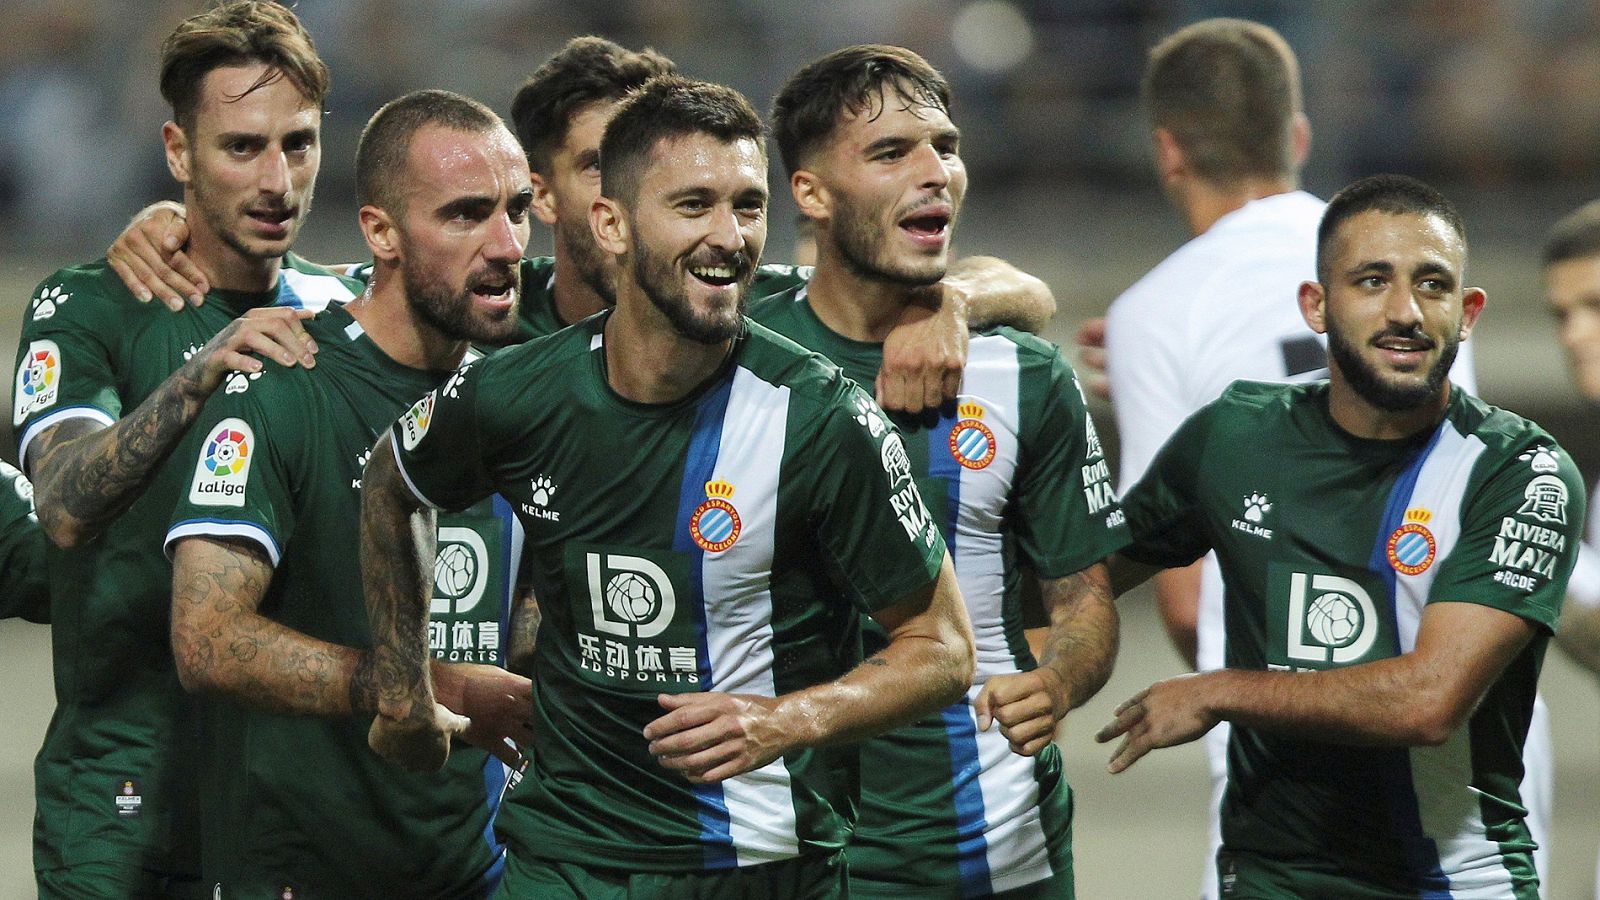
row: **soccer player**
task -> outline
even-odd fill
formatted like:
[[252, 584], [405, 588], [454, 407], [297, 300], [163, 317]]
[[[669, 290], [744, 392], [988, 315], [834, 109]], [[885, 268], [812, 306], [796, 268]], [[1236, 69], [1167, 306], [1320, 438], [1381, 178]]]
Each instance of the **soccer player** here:
[[[414, 407], [376, 448], [364, 476], [362, 554], [379, 655], [380, 714], [370, 735], [374, 748], [411, 766], [437, 765], [451, 724], [436, 712], [416, 634], [428, 593], [415, 564], [428, 553], [413, 524], [422, 506], [454, 508], [498, 490], [522, 512], [544, 619], [535, 661], [535, 739], [526, 776], [508, 794], [498, 825], [510, 849], [504, 897], [835, 896], [845, 888], [842, 856], [857, 770], [854, 743], [958, 699], [972, 674], [972, 638], [942, 539], [919, 499], [904, 440], [867, 396], [834, 368], [741, 315], [765, 238], [768, 197], [761, 120], [741, 95], [719, 86], [667, 77], [650, 82], [617, 110], [602, 139], [602, 195], [590, 213], [597, 241], [616, 261], [616, 307], [569, 330], [479, 361]], [[869, 611], [891, 635], [887, 646], [862, 662], [856, 608]]]
[[1151, 749], [1195, 740], [1222, 720], [1232, 722], [1219, 864], [1219, 891], [1227, 897], [1536, 896], [1539, 882], [1519, 784], [1538, 673], [1577, 550], [1585, 497], [1572, 461], [1538, 425], [1482, 403], [1448, 382], [1449, 365], [1483, 309], [1484, 292], [1464, 285], [1466, 245], [1462, 223], [1449, 201], [1414, 179], [1379, 175], [1350, 185], [1330, 202], [1318, 234], [1317, 281], [1303, 284], [1298, 301], [1308, 324], [1330, 342], [1330, 379], [1300, 386], [1239, 382], [1181, 426], [1123, 502], [1134, 543], [1112, 559], [1113, 583], [1120, 593], [1161, 567], [1186, 565], [1213, 548], [1220, 561], [1226, 590], [1227, 668], [1159, 682], [1122, 705], [1098, 739], [1124, 738], [1110, 764], [1121, 772]]
[[311, 366], [316, 347], [298, 321], [309, 310], [352, 295], [349, 285], [287, 253], [308, 211], [320, 157], [318, 138], [328, 72], [294, 14], [278, 4], [235, 1], [181, 22], [162, 45], [160, 84], [174, 116], [163, 128], [168, 164], [192, 212], [188, 256], [210, 279], [206, 305], [177, 314], [138, 302], [103, 260], [63, 269], [42, 282], [31, 301], [20, 344], [15, 406], [20, 458], [33, 481], [40, 525], [60, 550], [49, 552], [56, 708], [36, 763], [35, 867], [41, 896], [78, 898], [163, 896], [190, 868], [178, 853], [185, 826], [174, 819], [182, 789], [181, 692], [168, 648], [167, 621], [171, 579], [158, 539], [172, 496], [152, 483], [155, 472], [228, 372], [260, 373], [265, 363]]
[[[1189, 415], [1220, 395], [1236, 379], [1295, 383], [1324, 375], [1326, 367], [1324, 342], [1307, 328], [1293, 300], [1300, 283], [1315, 278], [1316, 230], [1326, 204], [1299, 187], [1312, 136], [1303, 108], [1300, 70], [1294, 53], [1276, 30], [1240, 19], [1211, 19], [1192, 24], [1163, 39], [1151, 50], [1142, 86], [1160, 183], [1193, 237], [1115, 300], [1105, 320], [1109, 379], [1121, 448], [1119, 479], [1123, 492], [1143, 476], [1158, 449]], [[1165, 570], [1154, 577], [1155, 596], [1170, 637], [1190, 666], [1206, 671], [1223, 665], [1222, 583], [1215, 559], [1209, 556], [1192, 567]], [[1215, 898], [1214, 853], [1221, 834], [1217, 811], [1226, 779], [1226, 725], [1205, 738], [1214, 788], [1209, 813], [1210, 843], [1202, 881], [1204, 897]], [[1542, 703], [1532, 758], [1545, 760], [1535, 773], [1545, 818], [1549, 809], [1549, 750]], [[1468, 343], [1451, 373], [1454, 382], [1471, 393], [1475, 387]]]
[[[513, 126], [526, 151], [535, 182], [535, 216], [553, 229], [554, 256], [526, 260], [521, 273], [525, 289], [516, 341], [541, 337], [611, 305], [609, 257], [598, 248], [589, 229], [587, 212], [599, 194], [598, 155], [602, 131], [624, 97], [652, 77], [674, 72], [672, 61], [649, 49], [632, 52], [598, 36], [572, 38], [517, 90], [510, 113]], [[938, 290], [907, 306], [900, 327], [891, 333], [877, 395], [886, 408], [919, 412], [954, 396], [964, 358], [968, 324], [1009, 323], [1037, 333], [1055, 312], [1055, 302], [1047, 284], [991, 256], [958, 260]], [[142, 212], [113, 246], [110, 257], [124, 264], [132, 288], [181, 305], [180, 295], [196, 290], [192, 276], [178, 270], [183, 239], [182, 209], [159, 203]], [[805, 282], [810, 268], [765, 264], [757, 270], [752, 296], [765, 296]], [[356, 266], [353, 272], [359, 278], [366, 267]]]
[[0, 619], [17, 617], [37, 623], [48, 623], [50, 611], [47, 572], [45, 558], [46, 541], [34, 511], [32, 484], [17, 470], [0, 460]]
[[[1553, 227], [1545, 243], [1542, 262], [1547, 306], [1556, 320], [1563, 349], [1567, 356], [1572, 382], [1585, 399], [1600, 404], [1600, 202], [1591, 202], [1568, 215]], [[1572, 660], [1600, 675], [1600, 501], [1600, 493], [1591, 497], [1587, 532], [1570, 579], [1556, 641]], [[1600, 898], [1600, 868], [1596, 871], [1597, 898]]]
[[[976, 679], [958, 703], [863, 745], [861, 813], [847, 852], [852, 897], [979, 897], [1002, 892], [1027, 897], [1072, 897], [1071, 796], [1053, 736], [1062, 716], [1091, 697], [1109, 677], [1117, 646], [1117, 616], [1102, 559], [1127, 541], [1108, 470], [1071, 369], [1055, 346], [1007, 327], [973, 335], [957, 405], [931, 425], [905, 425], [911, 470], [948, 545], [977, 639]], [[873, 383], [882, 360], [882, 342], [906, 306], [945, 275], [952, 235], [967, 185], [946, 79], [917, 54], [900, 47], [865, 45], [838, 50], [804, 67], [787, 81], [774, 101], [773, 126], [796, 202], [815, 232], [818, 264], [808, 284], [755, 303], [752, 319], [835, 361], [859, 384]], [[1035, 577], [1053, 623], [1041, 666], [1022, 642], [1018, 590], [1024, 577]], [[868, 651], [882, 646], [884, 632], [868, 624]]]
[[[504, 780], [504, 768], [480, 750], [456, 753], [445, 773], [401, 774], [367, 750], [366, 732], [377, 703], [358, 561], [348, 543], [358, 527], [361, 468], [377, 434], [460, 363], [468, 341], [499, 342], [516, 326], [517, 270], [527, 238], [531, 189], [520, 149], [499, 118], [481, 104], [447, 92], [425, 90], [383, 106], [363, 132], [356, 167], [363, 233], [377, 263], [367, 292], [347, 305], [328, 310], [310, 326], [323, 348], [317, 370], [274, 370], [213, 398], [172, 462], [188, 484], [172, 512], [166, 542], [173, 559], [172, 646], [185, 687], [206, 693], [202, 783], [203, 881], [244, 897], [289, 891], [314, 897], [483, 896], [492, 888], [504, 860], [488, 829]], [[472, 716], [484, 743], [513, 730], [523, 737], [530, 682], [490, 665], [434, 665], [444, 705]], [[501, 524], [491, 513], [440, 524], [440, 538], [473, 549], [472, 567], [508, 557], [499, 547]], [[433, 624], [483, 635], [497, 629], [509, 572], [502, 571], [465, 606], [489, 617]], [[432, 586], [450, 570], [430, 567]]]

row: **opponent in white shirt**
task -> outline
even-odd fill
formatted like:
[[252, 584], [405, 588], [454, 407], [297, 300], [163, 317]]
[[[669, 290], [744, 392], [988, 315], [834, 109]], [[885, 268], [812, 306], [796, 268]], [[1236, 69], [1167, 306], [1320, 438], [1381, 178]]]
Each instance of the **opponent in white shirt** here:
[[[1557, 322], [1560, 339], [1566, 353], [1572, 383], [1587, 400], [1600, 404], [1600, 201], [1593, 201], [1570, 214], [1553, 227], [1544, 247], [1543, 268], [1547, 304]], [[1591, 504], [1584, 543], [1571, 576], [1556, 641], [1574, 662], [1600, 675], [1600, 510]], [[1600, 900], [1600, 865], [1597, 865], [1595, 897]], [[1600, 503], [1600, 489], [1596, 490], [1590, 504]]]
[[[1156, 168], [1163, 187], [1194, 236], [1114, 301], [1105, 324], [1107, 367], [1121, 445], [1119, 495], [1141, 478], [1157, 451], [1184, 420], [1238, 379], [1284, 382], [1326, 377], [1325, 345], [1304, 323], [1295, 300], [1300, 283], [1315, 280], [1316, 237], [1325, 202], [1299, 189], [1299, 173], [1310, 147], [1310, 127], [1302, 109], [1298, 62], [1286, 42], [1271, 27], [1236, 19], [1211, 19], [1183, 28], [1152, 48], [1142, 90], [1152, 125]], [[1197, 565], [1158, 574], [1154, 586], [1169, 635], [1185, 658], [1199, 670], [1223, 667], [1222, 583], [1215, 559], [1209, 555]], [[1525, 752], [1528, 774], [1521, 789], [1530, 807], [1529, 825], [1540, 846], [1536, 866], [1545, 876], [1552, 786], [1547, 708], [1538, 701]], [[1218, 810], [1226, 778], [1227, 723], [1205, 737], [1213, 787], [1202, 897], [1218, 897], [1214, 852], [1221, 843]], [[1449, 378], [1468, 392], [1476, 392], [1471, 343], [1464, 343]]]

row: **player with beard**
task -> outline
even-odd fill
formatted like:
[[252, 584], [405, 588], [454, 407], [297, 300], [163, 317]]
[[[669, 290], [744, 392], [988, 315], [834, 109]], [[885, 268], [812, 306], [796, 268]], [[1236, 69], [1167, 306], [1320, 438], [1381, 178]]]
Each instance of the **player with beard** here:
[[1330, 380], [1292, 387], [1240, 381], [1183, 425], [1123, 501], [1134, 543], [1112, 559], [1113, 584], [1121, 593], [1163, 567], [1187, 565], [1211, 548], [1218, 554], [1225, 584], [1227, 668], [1159, 682], [1120, 706], [1099, 740], [1124, 736], [1110, 767], [1120, 773], [1151, 749], [1193, 741], [1221, 721], [1232, 722], [1218, 870], [1221, 896], [1237, 898], [1443, 896], [1536, 898], [1539, 886], [1519, 783], [1538, 675], [1577, 551], [1585, 498], [1571, 460], [1538, 425], [1478, 401], [1448, 382], [1449, 365], [1485, 304], [1483, 291], [1465, 286], [1466, 244], [1461, 220], [1447, 200], [1412, 178], [1378, 176], [1357, 182], [1332, 198], [1318, 233], [1317, 281], [1303, 284], [1298, 299], [1308, 326], [1330, 339]]
[[[519, 146], [497, 116], [479, 103], [445, 91], [410, 93], [382, 107], [363, 132], [357, 160], [362, 230], [378, 263], [362, 297], [324, 313], [307, 326], [322, 346], [318, 369], [275, 370], [256, 378], [239, 377], [211, 401], [169, 466], [187, 487], [171, 512], [166, 545], [173, 558], [171, 643], [182, 683], [203, 696], [202, 875], [227, 896], [484, 897], [497, 883], [504, 854], [489, 830], [506, 769], [481, 749], [462, 748], [443, 773], [400, 773], [367, 750], [366, 733], [377, 704], [359, 567], [349, 541], [357, 529], [362, 466], [379, 432], [460, 364], [470, 341], [500, 342], [515, 328], [519, 264], [527, 236], [531, 186]], [[497, 647], [511, 575], [503, 561], [517, 558], [492, 509], [442, 519], [439, 538], [473, 552], [467, 582], [453, 584], [449, 568], [429, 579], [434, 616], [427, 633], [446, 632], [454, 648]], [[500, 739], [512, 732], [524, 740], [530, 682], [492, 665], [446, 665], [435, 660], [434, 677], [444, 706], [472, 717], [471, 738], [513, 764], [518, 755]]]
[[189, 256], [213, 285], [206, 306], [176, 314], [139, 303], [104, 260], [63, 269], [44, 281], [31, 299], [20, 345], [14, 412], [22, 463], [33, 479], [39, 522], [55, 546], [48, 551], [56, 709], [36, 763], [35, 867], [41, 896], [78, 898], [167, 896], [190, 871], [181, 846], [189, 831], [178, 817], [184, 792], [182, 694], [166, 644], [171, 575], [157, 539], [172, 497], [154, 474], [231, 369], [258, 374], [265, 365], [313, 366], [315, 347], [298, 320], [331, 301], [351, 297], [353, 286], [288, 254], [310, 206], [320, 159], [319, 128], [329, 74], [295, 15], [275, 3], [235, 2], [215, 7], [180, 23], [161, 46], [161, 89], [174, 114], [162, 131], [169, 168], [194, 211]]
[[[412, 767], [436, 767], [448, 751], [417, 637], [429, 594], [418, 562], [430, 558], [421, 507], [456, 508], [497, 491], [514, 503], [527, 529], [533, 581], [544, 614], [535, 666], [534, 742], [526, 775], [509, 792], [497, 825], [511, 852], [502, 896], [590, 898], [684, 896], [833, 897], [845, 890], [843, 858], [857, 774], [856, 742], [959, 698], [972, 673], [972, 637], [942, 540], [920, 501], [902, 439], [867, 395], [833, 367], [741, 315], [767, 231], [766, 163], [760, 119], [741, 95], [721, 86], [664, 77], [650, 82], [619, 108], [602, 139], [602, 190], [590, 218], [599, 246], [615, 259], [617, 306], [556, 335], [486, 357], [413, 408], [377, 447], [364, 477], [362, 551], [370, 614], [378, 637], [380, 712], [370, 738], [375, 749]], [[857, 610], [880, 621], [891, 640], [867, 661], [861, 659]]]
[[[631, 51], [596, 36], [572, 38], [518, 89], [509, 116], [527, 154], [535, 186], [534, 215], [553, 229], [554, 256], [529, 259], [523, 263], [521, 316], [516, 341], [544, 336], [613, 305], [609, 255], [599, 249], [588, 226], [588, 210], [599, 195], [598, 151], [604, 128], [626, 95], [652, 77], [674, 71], [671, 61], [650, 49]], [[972, 257], [956, 261], [938, 290], [928, 291], [907, 307], [887, 342], [883, 377], [875, 389], [884, 408], [916, 412], [954, 396], [964, 358], [967, 328], [1007, 322], [1036, 333], [1054, 313], [1055, 301], [1046, 284], [993, 257]], [[109, 257], [123, 266], [131, 288], [181, 306], [181, 297], [196, 292], [196, 276], [179, 251], [185, 236], [181, 207], [159, 203], [140, 214], [112, 247]], [[803, 283], [811, 272], [807, 266], [763, 265], [757, 269], [752, 297], [766, 296]], [[351, 274], [363, 278], [366, 266], [354, 266]]]
[[[977, 677], [957, 704], [863, 745], [861, 813], [848, 850], [851, 897], [1072, 896], [1071, 795], [1053, 737], [1059, 718], [1094, 694], [1109, 676], [1117, 645], [1117, 615], [1101, 560], [1127, 541], [1101, 452], [1071, 369], [1053, 344], [1001, 327], [972, 336], [958, 403], [935, 422], [905, 424], [911, 469], [950, 550], [977, 639]], [[882, 362], [884, 338], [906, 306], [944, 277], [954, 228], [967, 185], [944, 77], [911, 50], [864, 44], [831, 53], [792, 75], [774, 102], [774, 130], [800, 211], [815, 225], [818, 264], [809, 284], [754, 303], [751, 318], [828, 357], [860, 384], [872, 383]], [[1053, 621], [1041, 667], [1023, 642], [1018, 591], [1033, 576]], [[867, 649], [881, 647], [883, 631], [868, 624]]]

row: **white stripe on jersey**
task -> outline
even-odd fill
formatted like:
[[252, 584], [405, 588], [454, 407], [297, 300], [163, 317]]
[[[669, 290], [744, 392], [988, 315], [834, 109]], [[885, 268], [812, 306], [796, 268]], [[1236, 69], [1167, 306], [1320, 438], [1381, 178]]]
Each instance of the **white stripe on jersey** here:
[[[732, 502], [741, 520], [740, 539], [722, 553], [705, 553], [701, 559], [709, 661], [715, 690], [775, 697], [771, 581], [780, 468], [784, 450], [790, 388], [769, 384], [741, 367], [734, 376], [724, 417], [713, 478], [735, 486]], [[790, 775], [782, 759], [720, 784], [729, 816], [731, 837], [739, 866], [795, 857], [800, 849]]]
[[[19, 462], [25, 471], [28, 466], [27, 452], [32, 440], [49, 427], [73, 419], [88, 419], [108, 428], [115, 425], [116, 420], [98, 408], [87, 406], [68, 406], [60, 409], [34, 420], [24, 430], [18, 444], [18, 454]], [[33, 473], [29, 473], [31, 477], [38, 477]]]
[[285, 266], [281, 271], [281, 276], [289, 288], [301, 299], [304, 308], [320, 313], [331, 303], [345, 303], [355, 296], [351, 289], [337, 277], [331, 274], [319, 274], [304, 272]]
[[[1423, 832], [1435, 842], [1441, 870], [1449, 877], [1451, 897], [1466, 899], [1503, 897], [1512, 880], [1497, 843], [1487, 839], [1481, 810], [1482, 796], [1471, 787], [1473, 774], [1470, 729], [1464, 726], [1456, 730], [1444, 744], [1434, 747], [1416, 747], [1409, 749], [1413, 785]], [[1400, 653], [1411, 652], [1436, 572], [1455, 548], [1461, 535], [1462, 500], [1475, 465], [1486, 447], [1475, 435], [1463, 435], [1446, 423], [1435, 447], [1421, 468], [1406, 509], [1426, 509], [1433, 515], [1425, 524], [1436, 541], [1435, 564], [1413, 577], [1396, 572], [1396, 612]]]
[[[990, 676], [1018, 671], [1005, 636], [1003, 616], [1004, 572], [1000, 530], [1002, 515], [1015, 485], [1021, 427], [1018, 346], [1005, 337], [990, 335], [972, 337], [958, 403], [976, 402], [985, 409], [980, 421], [994, 434], [996, 448], [993, 460], [981, 470], [958, 466], [960, 507], [956, 522], [953, 561], [959, 584], [973, 623], [977, 666], [974, 683], [982, 685]], [[939, 445], [948, 435], [937, 435]], [[929, 452], [939, 452], [937, 444]]]
[[[1015, 754], [996, 723], [986, 732], [977, 732], [976, 739], [981, 770], [978, 777], [983, 800], [983, 813], [987, 827], [984, 834], [991, 889], [998, 893], [1040, 882], [1053, 874], [1039, 808], [1038, 784], [1033, 775], [1036, 759]], [[968, 712], [982, 686], [976, 684], [968, 692]]]

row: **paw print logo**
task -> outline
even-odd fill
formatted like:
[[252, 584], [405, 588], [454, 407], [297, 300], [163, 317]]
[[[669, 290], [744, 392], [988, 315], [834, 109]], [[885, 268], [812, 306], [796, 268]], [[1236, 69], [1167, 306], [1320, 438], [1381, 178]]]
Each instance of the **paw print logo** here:
[[541, 507], [547, 506], [557, 489], [553, 482], [545, 475], [541, 474], [531, 480], [532, 496], [532, 502]]
[[368, 449], [359, 454], [356, 459], [357, 468], [364, 469], [370, 459], [372, 451], [370, 447]]
[[72, 295], [63, 291], [60, 284], [46, 289], [41, 290], [40, 294], [32, 300], [33, 313], [32, 320], [39, 321], [53, 317], [59, 306], [68, 301]]
[[251, 382], [259, 378], [263, 374], [259, 371], [247, 374], [241, 371], [234, 371], [228, 376], [225, 388], [225, 394], [232, 394], [241, 393], [247, 390]]
[[1244, 499], [1245, 507], [1244, 517], [1253, 524], [1261, 522], [1265, 514], [1272, 509], [1272, 505], [1264, 494], [1253, 493]]
[[1518, 456], [1519, 460], [1529, 462], [1532, 469], [1535, 473], [1547, 474], [1556, 472], [1559, 468], [1557, 456], [1553, 448], [1541, 445], [1532, 448]]
[[868, 429], [871, 435], [875, 438], [879, 437], [887, 430], [887, 426], [877, 411], [875, 405], [864, 395], [858, 395], [855, 402], [857, 413], [853, 418], [858, 424]]
[[445, 396], [451, 399], [459, 399], [458, 389], [466, 373], [466, 368], [464, 367], [456, 370], [452, 373], [441, 388], [441, 393]]
[[194, 344], [190, 344], [183, 352], [182, 356], [184, 361], [187, 362], [200, 352], [202, 348], [198, 345]]

